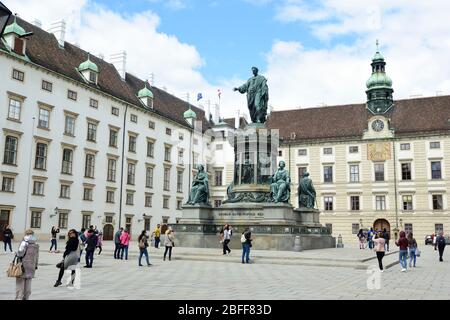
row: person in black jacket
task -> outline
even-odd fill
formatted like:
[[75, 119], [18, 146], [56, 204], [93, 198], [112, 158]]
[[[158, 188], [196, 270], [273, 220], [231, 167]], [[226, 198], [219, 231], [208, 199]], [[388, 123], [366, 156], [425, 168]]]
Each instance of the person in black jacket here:
[[11, 228], [10, 230], [10, 226], [8, 226], [3, 230], [3, 234], [4, 240], [3, 238], [4, 246], [4, 251], [7, 252], [7, 246], [9, 246], [10, 251], [13, 252], [11, 244], [11, 242], [13, 238], [14, 237]]
[[92, 266], [94, 258], [94, 254], [96, 247], [98, 238], [99, 237], [95, 234], [93, 229], [88, 229], [87, 239], [85, 243], [86, 247], [85, 246], [86, 256], [86, 264], [85, 268], [92, 268]]
[[435, 249], [437, 248], [439, 252], [439, 261], [442, 262], [443, 262], [443, 255], [446, 244], [446, 242], [445, 238], [443, 234], [443, 232], [440, 232], [439, 236], [436, 238]]
[[[250, 256], [250, 249], [252, 245], [252, 243], [251, 243], [253, 240], [251, 236], [251, 232], [247, 226], [244, 231], [241, 237], [241, 241], [243, 249], [242, 256], [242, 261], [243, 265], [245, 263], [250, 263], [249, 254]], [[245, 262], [244, 263], [244, 258], [245, 258]]]
[[[57, 287], [62, 284], [61, 281], [65, 270], [67, 270], [70, 266], [77, 265], [78, 261], [79, 253], [79, 243], [78, 234], [76, 230], [72, 229], [68, 232], [68, 240], [66, 244], [66, 248], [63, 256], [64, 260], [61, 262], [59, 274], [58, 279], [53, 287]], [[75, 270], [72, 270], [72, 282], [73, 284], [75, 274]]]
[[51, 246], [49, 252], [52, 252], [53, 246], [55, 249], [55, 253], [57, 253], [57, 235], [60, 231], [60, 229], [53, 226], [51, 230], [51, 236], [52, 234], [51, 242]]

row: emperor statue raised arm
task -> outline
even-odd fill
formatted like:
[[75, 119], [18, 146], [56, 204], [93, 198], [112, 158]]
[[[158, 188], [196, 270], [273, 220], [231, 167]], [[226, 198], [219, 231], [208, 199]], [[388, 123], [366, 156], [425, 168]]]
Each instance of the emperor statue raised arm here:
[[204, 166], [200, 164], [197, 167], [198, 172], [193, 181], [189, 197], [187, 204], [189, 205], [202, 204], [208, 204], [209, 198], [209, 191], [208, 174], [204, 170]]
[[234, 88], [234, 91], [238, 91], [243, 94], [247, 92], [247, 101], [250, 114], [253, 123], [266, 123], [267, 110], [269, 95], [268, 89], [267, 80], [264, 76], [258, 75], [259, 69], [253, 66], [252, 71], [254, 76], [248, 80], [245, 84], [237, 88]]
[[272, 178], [272, 182], [270, 187], [271, 193], [271, 201], [276, 203], [281, 202], [288, 203], [290, 198], [290, 185], [291, 181], [289, 173], [285, 168], [285, 161], [280, 161], [278, 170], [275, 173]]

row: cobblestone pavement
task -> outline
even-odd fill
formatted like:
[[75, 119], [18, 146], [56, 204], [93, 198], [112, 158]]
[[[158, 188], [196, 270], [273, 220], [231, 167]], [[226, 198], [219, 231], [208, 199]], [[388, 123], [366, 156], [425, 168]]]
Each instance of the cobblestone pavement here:
[[[422, 255], [418, 260], [416, 269], [410, 269], [405, 273], [400, 272], [400, 267], [395, 266], [380, 274], [379, 289], [368, 289], [368, 280], [377, 276], [365, 270], [357, 270], [353, 268], [285, 265], [256, 263], [248, 264], [182, 260], [162, 261], [163, 250], [152, 249], [150, 254], [152, 267], [138, 267], [134, 255], [128, 260], [114, 260], [108, 250], [100, 256], [95, 255], [94, 269], [81, 269], [81, 284], [79, 289], [70, 289], [64, 286], [53, 288], [59, 270], [54, 265], [61, 260], [62, 255], [40, 251], [40, 266], [33, 281], [31, 299], [125, 299], [156, 299], [160, 300], [183, 299], [197, 300], [228, 299], [248, 300], [253, 299], [431, 299], [450, 299], [450, 260], [449, 247], [444, 255], [444, 262], [438, 262], [437, 252], [431, 247], [422, 247]], [[15, 280], [6, 277], [6, 269], [14, 254], [1, 253], [0, 260], [0, 299], [14, 299]], [[347, 249], [343, 252], [338, 249], [328, 249], [322, 252], [324, 256], [337, 259], [342, 256], [350, 257], [353, 250], [355, 257], [372, 255], [368, 250], [364, 254], [357, 249]], [[175, 257], [183, 248], [173, 248]], [[320, 257], [320, 250], [308, 253]], [[231, 259], [239, 259], [236, 251], [234, 256], [227, 256]], [[275, 257], [277, 253], [269, 253]]]

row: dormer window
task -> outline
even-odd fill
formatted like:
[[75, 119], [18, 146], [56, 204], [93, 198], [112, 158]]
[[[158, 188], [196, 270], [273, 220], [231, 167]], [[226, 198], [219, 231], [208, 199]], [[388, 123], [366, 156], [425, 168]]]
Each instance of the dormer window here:
[[89, 80], [92, 84], [93, 83], [97, 84], [97, 74], [93, 72], [90, 72]]
[[23, 28], [17, 23], [17, 17], [14, 17], [14, 22], [6, 27], [3, 35], [6, 42], [10, 48], [12, 52], [17, 54], [23, 56], [25, 55], [26, 47], [26, 40], [24, 37], [28, 35]]
[[153, 104], [154, 98], [152, 91], [148, 88], [147, 87], [147, 83], [146, 81], [144, 88], [139, 91], [137, 96], [140, 100], [142, 104], [143, 104], [148, 108], [153, 108], [154, 106], [154, 102]]
[[96, 85], [98, 84], [98, 77], [99, 71], [98, 67], [95, 63], [90, 60], [90, 54], [88, 54], [88, 59], [84, 62], [79, 65], [78, 70], [82, 75], [86, 82]]

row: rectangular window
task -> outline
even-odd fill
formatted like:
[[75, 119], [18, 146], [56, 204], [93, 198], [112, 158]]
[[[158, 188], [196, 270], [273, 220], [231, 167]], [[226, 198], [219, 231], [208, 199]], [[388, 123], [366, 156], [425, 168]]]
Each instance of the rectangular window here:
[[153, 188], [153, 171], [154, 173], [153, 167], [147, 167], [146, 172], [146, 187], [149, 188]]
[[96, 109], [98, 109], [99, 104], [98, 100], [92, 99], [91, 97], [89, 106]]
[[138, 118], [137, 115], [131, 114], [130, 117], [130, 121], [134, 123], [137, 123], [138, 122]]
[[441, 166], [441, 162], [439, 161], [432, 161], [431, 164], [431, 178], [434, 179], [442, 179]]
[[165, 154], [164, 161], [169, 162], [171, 161], [171, 147], [166, 146], [165, 149]]
[[199, 165], [199, 155], [197, 153], [193, 153], [193, 166], [196, 170], [198, 163]]
[[352, 223], [352, 234], [358, 234], [360, 227], [359, 223]]
[[39, 117], [38, 126], [41, 128], [49, 129], [49, 123], [50, 111], [46, 109], [42, 108], [40, 108], [39, 111]]
[[65, 119], [65, 129], [64, 133], [67, 135], [74, 136], [75, 124], [75, 118], [70, 116], [66, 116]]
[[13, 73], [12, 75], [13, 79], [23, 82], [24, 80], [24, 72], [18, 71], [20, 70], [13, 69]]
[[443, 224], [435, 224], [435, 234], [438, 235], [439, 235], [439, 234], [444, 232], [444, 229]]
[[407, 180], [411, 180], [411, 163], [402, 163], [401, 166], [402, 176], [402, 180], [406, 181]]
[[145, 207], [152, 207], [152, 195], [148, 194], [146, 194], [145, 199]]
[[91, 188], [84, 188], [83, 199], [83, 200], [92, 201], [93, 199], [93, 189]]
[[136, 167], [134, 163], [128, 163], [127, 178], [127, 184], [131, 185], [135, 185], [135, 171]]
[[147, 156], [153, 158], [154, 156], [154, 142], [152, 141], [147, 141]]
[[44, 80], [42, 82], [42, 86], [41, 88], [46, 91], [51, 92], [52, 92], [52, 83]]
[[105, 217], [106, 223], [108, 223], [112, 224], [113, 222], [113, 217], [111, 216], [107, 216]]
[[183, 171], [177, 171], [177, 192], [183, 192]]
[[82, 228], [88, 229], [91, 225], [91, 215], [89, 214], [83, 214], [82, 219]]
[[359, 152], [359, 147], [357, 146], [350, 146], [349, 149], [349, 153], [354, 154]]
[[3, 177], [2, 184], [2, 191], [7, 192], [14, 192], [14, 178], [8, 177]]
[[332, 183], [333, 181], [333, 167], [331, 166], [324, 166], [324, 182], [327, 183]]
[[155, 129], [155, 122], [151, 121], [148, 121], [148, 125], [150, 129]]
[[72, 174], [72, 170], [73, 154], [73, 150], [69, 149], [63, 149], [62, 168], [62, 173], [65, 174]]
[[221, 206], [222, 204], [222, 200], [215, 200], [214, 203], [214, 207], [217, 208]]
[[134, 201], [134, 194], [132, 193], [127, 193], [126, 200], [126, 204], [129, 205], [133, 205]]
[[410, 233], [413, 233], [413, 224], [409, 223], [405, 223], [404, 226], [404, 230], [407, 235]]
[[323, 154], [326, 155], [331, 155], [333, 153], [333, 149], [331, 148], [324, 148], [323, 150]]
[[403, 206], [403, 210], [404, 210], [408, 211], [413, 210], [413, 199], [412, 195], [403, 195], [402, 198]]
[[376, 196], [376, 210], [378, 211], [382, 211], [386, 210], [386, 199], [384, 195], [382, 196]]
[[358, 196], [351, 196], [350, 198], [351, 206], [351, 210], [354, 211], [359, 211], [360, 209], [360, 197]]
[[217, 144], [216, 146], [216, 150], [223, 150], [223, 144]]
[[375, 177], [375, 181], [385, 181], [384, 167], [384, 163], [375, 163], [374, 165]]
[[111, 182], [115, 182], [116, 180], [116, 163], [117, 163], [115, 159], [108, 159], [108, 168], [107, 177], [107, 181]]
[[95, 164], [95, 155], [91, 154], [86, 154], [85, 173], [85, 177], [90, 178], [94, 178]]
[[40, 181], [34, 181], [33, 184], [33, 195], [38, 195], [43, 196], [44, 194], [44, 182]]
[[350, 165], [350, 182], [359, 182], [359, 165]]
[[163, 200], [163, 208], [168, 209], [169, 209], [169, 198], [164, 197]]
[[223, 172], [221, 171], [215, 171], [215, 186], [222, 186], [222, 178]]
[[400, 145], [400, 150], [410, 150], [410, 143], [403, 143], [401, 144]]
[[32, 211], [31, 214], [31, 220], [30, 227], [33, 229], [37, 229], [41, 228], [42, 213], [37, 211]]
[[299, 149], [298, 152], [298, 156], [306, 156], [307, 154], [307, 149]]
[[60, 193], [60, 197], [62, 198], [66, 198], [69, 199], [70, 197], [70, 186], [68, 185], [61, 185]]
[[88, 126], [87, 139], [89, 141], [96, 142], [97, 124], [88, 122]]
[[182, 200], [177, 200], [177, 210], [182, 210]]
[[67, 229], [68, 225], [68, 213], [59, 213], [59, 217], [58, 226], [59, 229]]
[[436, 142], [430, 142], [430, 149], [440, 149], [440, 142], [438, 141]]
[[136, 152], [136, 140], [137, 140], [136, 136], [130, 135], [129, 136], [129, 152]]
[[35, 169], [39, 169], [44, 170], [46, 169], [47, 151], [47, 145], [43, 143], [37, 143], [36, 148], [35, 167]]
[[433, 210], [443, 210], [443, 196], [439, 194], [434, 194], [436, 195], [432, 195], [433, 206]]
[[16, 165], [17, 158], [18, 140], [16, 137], [10, 136], [6, 136], [5, 144], [4, 159], [4, 164], [15, 165]]
[[111, 147], [117, 147], [118, 141], [118, 131], [111, 129], [110, 128], [109, 145]]
[[119, 108], [115, 107], [112, 107], [111, 111], [112, 115], [119, 116]]
[[298, 181], [300, 182], [303, 178], [305, 172], [307, 172], [307, 167], [299, 167], [298, 170]]
[[69, 90], [68, 91], [68, 99], [76, 101], [77, 99], [77, 92]]
[[115, 192], [111, 190], [108, 190], [106, 196], [106, 202], [109, 203], [114, 203], [115, 200], [114, 199]]
[[184, 163], [184, 152], [183, 150], [179, 150], [178, 153], [178, 163], [179, 165], [183, 165]]
[[165, 191], [169, 191], [170, 189], [170, 168], [164, 168], [164, 189]]
[[170, 128], [166, 128], [166, 133], [167, 135], [171, 135], [172, 134], [172, 130]]
[[22, 102], [13, 98], [10, 98], [9, 100], [9, 104], [8, 119], [16, 120], [18, 121], [20, 120], [21, 108]]
[[324, 210], [327, 211], [333, 211], [333, 197], [324, 197]]

